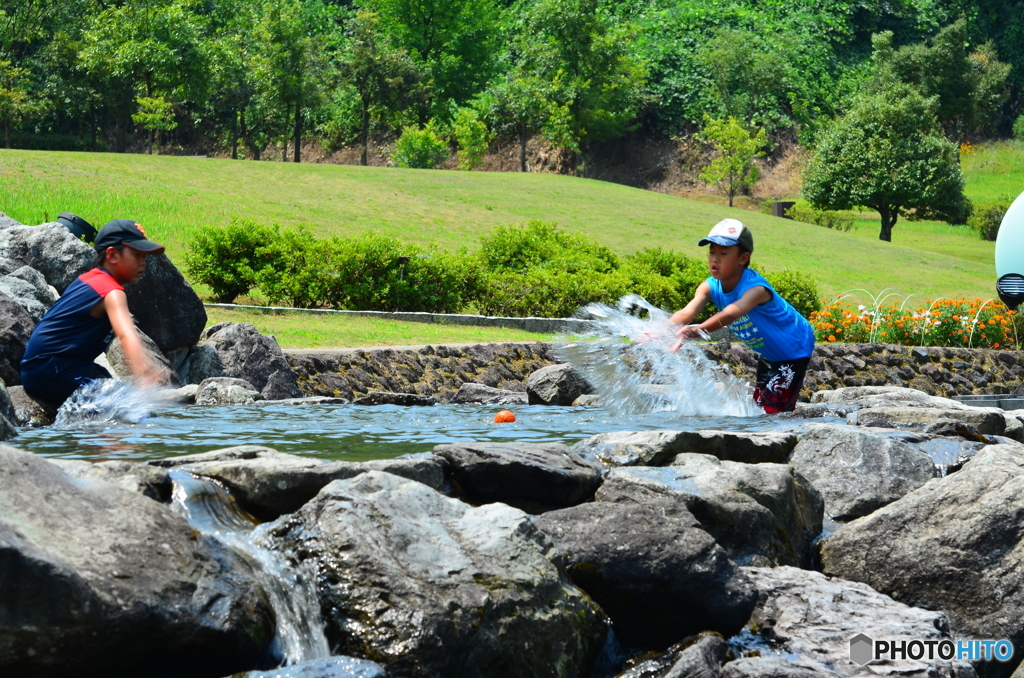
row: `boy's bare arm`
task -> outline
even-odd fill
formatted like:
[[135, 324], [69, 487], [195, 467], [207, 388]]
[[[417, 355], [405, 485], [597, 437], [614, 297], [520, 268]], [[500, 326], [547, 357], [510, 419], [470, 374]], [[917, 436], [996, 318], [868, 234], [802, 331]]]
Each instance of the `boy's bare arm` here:
[[734, 321], [746, 314], [755, 307], [771, 300], [771, 293], [764, 287], [757, 286], [752, 288], [743, 294], [739, 300], [729, 305], [700, 325], [683, 327], [679, 332], [680, 337], [685, 337], [698, 334], [699, 330], [710, 332], [726, 327]]
[[133, 374], [145, 383], [158, 383], [163, 379], [165, 370], [156, 367], [148, 357], [136, 329], [128, 308], [126, 294], [120, 290], [113, 290], [104, 299], [105, 309], [115, 335], [119, 339], [130, 368]]
[[711, 300], [710, 295], [710, 288], [707, 282], [703, 281], [698, 286], [695, 292], [694, 298], [682, 309], [678, 311], [670, 317], [670, 323], [687, 325], [700, 313]]

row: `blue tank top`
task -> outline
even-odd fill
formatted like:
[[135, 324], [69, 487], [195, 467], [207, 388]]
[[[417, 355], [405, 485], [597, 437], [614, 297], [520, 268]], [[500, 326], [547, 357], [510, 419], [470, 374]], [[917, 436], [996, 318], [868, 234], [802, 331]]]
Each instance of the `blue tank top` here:
[[113, 336], [111, 324], [106, 316], [95, 318], [90, 315], [91, 309], [110, 292], [116, 289], [123, 290], [123, 286], [104, 269], [95, 268], [82, 275], [68, 286], [63, 294], [44, 316], [31, 335], [21, 363], [21, 372], [31, 372], [55, 356], [65, 360], [90, 363], [109, 346]]
[[771, 294], [771, 300], [753, 309], [730, 324], [729, 328], [737, 338], [766, 359], [773, 362], [795, 360], [810, 357], [814, 347], [814, 332], [809, 322], [775, 291], [767, 280], [754, 270], [746, 268], [734, 289], [728, 293], [724, 292], [720, 281], [710, 276], [707, 280], [710, 288], [712, 301], [719, 311], [740, 299], [745, 292], [757, 286], [766, 288]]

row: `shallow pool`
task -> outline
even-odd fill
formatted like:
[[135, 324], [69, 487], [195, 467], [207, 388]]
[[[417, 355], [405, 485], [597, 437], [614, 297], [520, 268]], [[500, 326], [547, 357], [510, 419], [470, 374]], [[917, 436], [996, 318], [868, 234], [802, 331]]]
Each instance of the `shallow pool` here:
[[601, 432], [632, 430], [674, 430], [723, 429], [739, 431], [792, 428], [796, 422], [770, 417], [694, 417], [665, 412], [619, 416], [599, 408], [515, 406], [516, 423], [493, 424], [494, 415], [501, 407], [445, 405], [417, 407], [303, 404], [236, 407], [188, 407], [159, 411], [134, 424], [105, 421], [94, 425], [19, 429], [19, 437], [6, 443], [45, 456], [101, 461], [115, 459], [139, 461], [205, 451], [240, 444], [263, 444], [284, 452], [355, 461], [391, 457], [406, 453], [430, 451], [436, 444], [461, 441], [516, 441], [573, 443]]

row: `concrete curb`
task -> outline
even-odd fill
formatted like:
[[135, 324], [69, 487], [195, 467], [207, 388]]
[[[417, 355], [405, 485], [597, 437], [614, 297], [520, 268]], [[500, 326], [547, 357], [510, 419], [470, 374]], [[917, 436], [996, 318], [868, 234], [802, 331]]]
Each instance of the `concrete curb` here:
[[594, 321], [571, 318], [511, 317], [497, 317], [474, 315], [450, 314], [439, 314], [420, 312], [400, 312], [356, 311], [325, 309], [305, 309], [285, 307], [258, 306], [212, 303], [204, 303], [205, 307], [228, 309], [244, 309], [271, 312], [294, 312], [325, 315], [360, 316], [409, 322], [508, 328], [543, 334], [587, 334], [593, 330]]

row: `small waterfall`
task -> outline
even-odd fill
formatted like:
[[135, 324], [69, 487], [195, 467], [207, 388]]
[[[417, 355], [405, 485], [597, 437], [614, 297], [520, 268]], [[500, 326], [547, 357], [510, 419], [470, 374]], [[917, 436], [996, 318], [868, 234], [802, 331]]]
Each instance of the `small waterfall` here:
[[[753, 402], [751, 387], [708, 359], [697, 346], [684, 342], [675, 352], [671, 350], [679, 341], [669, 321], [670, 315], [636, 295], [627, 295], [620, 300], [616, 309], [602, 304], [591, 304], [585, 309], [596, 321], [595, 340], [571, 343], [558, 350], [561, 356], [588, 379], [598, 392], [604, 408], [621, 415], [645, 414], [657, 411], [670, 411], [683, 416], [728, 416], [749, 417], [761, 415], [763, 411]], [[646, 318], [638, 317], [635, 313], [646, 314]]]
[[59, 408], [53, 425], [60, 427], [106, 424], [115, 422], [126, 423], [139, 423], [158, 407], [161, 403], [156, 390], [145, 390], [137, 389], [117, 379], [99, 379], [80, 388]]
[[314, 573], [304, 568], [294, 568], [278, 553], [263, 547], [260, 543], [262, 533], [257, 520], [237, 506], [234, 497], [223, 487], [214, 481], [182, 472], [172, 472], [173, 490], [173, 503], [196, 529], [223, 542], [251, 565], [258, 582], [266, 592], [274, 609], [277, 623], [272, 651], [282, 664], [288, 666], [330, 656], [330, 649], [323, 630], [324, 626], [313, 587]]

